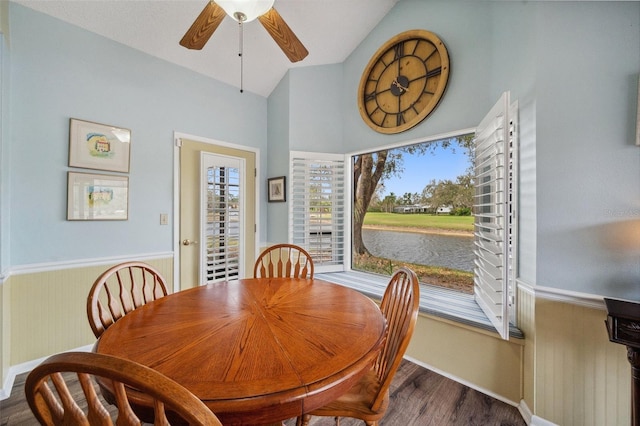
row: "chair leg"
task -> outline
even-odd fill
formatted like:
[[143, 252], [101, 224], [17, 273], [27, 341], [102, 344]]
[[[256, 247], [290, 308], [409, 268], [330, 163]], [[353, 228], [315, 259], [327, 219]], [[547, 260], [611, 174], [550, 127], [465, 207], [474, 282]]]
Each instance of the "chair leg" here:
[[336, 426], [340, 426], [340, 419], [337, 415], [335, 418], [335, 422]]
[[311, 415], [305, 414], [303, 415], [298, 417], [296, 421], [296, 426], [308, 426], [309, 423], [311, 418]]

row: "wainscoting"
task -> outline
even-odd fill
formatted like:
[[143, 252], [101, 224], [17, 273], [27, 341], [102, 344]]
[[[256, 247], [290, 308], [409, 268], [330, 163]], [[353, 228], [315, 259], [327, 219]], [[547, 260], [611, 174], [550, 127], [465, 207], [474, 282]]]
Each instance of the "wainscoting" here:
[[518, 324], [525, 334], [525, 344], [523, 356], [523, 401], [535, 414], [532, 424], [543, 425], [615, 426], [628, 425], [630, 421], [630, 366], [626, 358], [626, 349], [622, 346], [609, 342], [605, 326], [606, 310], [602, 299], [591, 295], [569, 294], [546, 288], [536, 288], [520, 285], [518, 295]]
[[56, 353], [90, 345], [96, 340], [88, 324], [86, 310], [86, 301], [89, 290], [96, 278], [111, 265], [127, 260], [142, 260], [157, 268], [167, 281], [169, 290], [173, 289], [173, 257], [142, 256], [129, 259], [119, 259], [110, 263], [105, 261], [88, 265], [45, 265], [15, 272], [0, 285], [2, 308], [2, 382], [5, 386], [10, 375], [9, 367], [16, 366]]
[[[424, 313], [420, 315], [407, 356], [420, 365], [479, 392], [518, 408], [527, 423], [538, 425], [614, 426], [630, 424], [630, 370], [624, 346], [609, 342], [604, 323], [606, 311], [601, 297], [568, 293], [520, 282], [518, 286], [518, 327], [524, 332], [524, 339], [501, 340], [495, 333]], [[89, 264], [43, 265], [28, 269], [14, 270], [0, 282], [0, 362], [2, 369], [0, 399], [7, 396], [16, 375], [28, 370], [42, 358], [58, 352], [90, 346], [96, 341], [87, 323], [85, 306], [87, 293], [95, 278], [110, 265], [128, 259], [103, 259]], [[173, 258], [171, 254], [135, 257], [158, 268], [173, 288]]]

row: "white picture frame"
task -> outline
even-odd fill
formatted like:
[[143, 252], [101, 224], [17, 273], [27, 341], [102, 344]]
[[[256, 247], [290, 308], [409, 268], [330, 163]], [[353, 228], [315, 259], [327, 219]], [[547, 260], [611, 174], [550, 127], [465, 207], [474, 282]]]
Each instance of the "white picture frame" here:
[[72, 221], [103, 220], [128, 220], [128, 194], [129, 180], [128, 176], [71, 172], [68, 172], [67, 220]]

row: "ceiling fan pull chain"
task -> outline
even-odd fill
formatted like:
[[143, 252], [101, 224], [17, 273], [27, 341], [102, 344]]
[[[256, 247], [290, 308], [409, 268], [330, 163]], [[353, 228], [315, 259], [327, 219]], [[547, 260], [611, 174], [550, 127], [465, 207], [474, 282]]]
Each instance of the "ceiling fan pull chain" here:
[[243, 23], [241, 20], [239, 23], [239, 45], [240, 67], [240, 92], [243, 93]]

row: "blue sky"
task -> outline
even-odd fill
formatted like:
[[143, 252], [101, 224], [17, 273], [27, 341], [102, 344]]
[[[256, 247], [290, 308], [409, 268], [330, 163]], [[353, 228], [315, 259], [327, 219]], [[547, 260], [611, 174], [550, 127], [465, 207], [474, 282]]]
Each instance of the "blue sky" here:
[[464, 174], [469, 165], [469, 161], [465, 149], [455, 144], [455, 155], [450, 148], [448, 149], [437, 148], [434, 153], [428, 152], [422, 155], [415, 155], [403, 154], [404, 166], [404, 171], [401, 178], [395, 177], [384, 181], [385, 189], [383, 196], [388, 195], [392, 192], [397, 196], [401, 196], [407, 192], [412, 193], [421, 193], [425, 186], [434, 178], [436, 181], [449, 179], [455, 181], [458, 176]]

